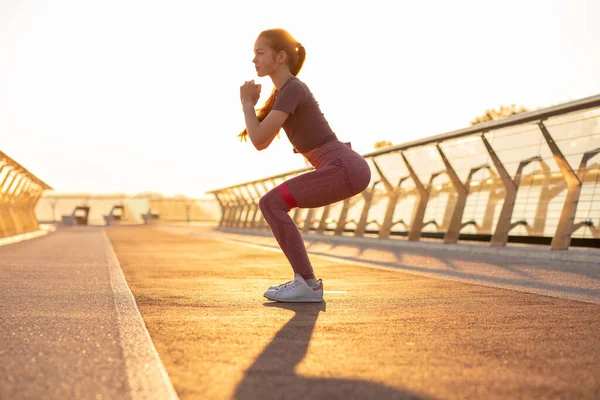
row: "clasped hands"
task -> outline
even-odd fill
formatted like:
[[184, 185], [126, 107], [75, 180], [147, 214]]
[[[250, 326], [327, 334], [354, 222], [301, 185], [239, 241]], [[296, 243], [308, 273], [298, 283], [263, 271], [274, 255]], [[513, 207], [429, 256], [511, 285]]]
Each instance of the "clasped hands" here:
[[242, 104], [246, 103], [250, 103], [255, 106], [260, 96], [261, 88], [261, 84], [256, 84], [253, 79], [250, 81], [246, 81], [240, 88], [240, 99]]

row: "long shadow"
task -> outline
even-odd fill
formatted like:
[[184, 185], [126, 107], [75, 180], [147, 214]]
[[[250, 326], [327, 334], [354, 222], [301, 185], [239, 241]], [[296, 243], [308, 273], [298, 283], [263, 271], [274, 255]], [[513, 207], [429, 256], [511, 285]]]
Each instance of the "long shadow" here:
[[[402, 254], [415, 254], [434, 258], [446, 266], [451, 271], [459, 273], [461, 269], [451, 258], [459, 262], [462, 256], [467, 257], [471, 261], [487, 263], [491, 266], [509, 271], [527, 278], [536, 279], [532, 274], [514, 267], [509, 264], [516, 264], [542, 271], [565, 272], [571, 274], [579, 275], [594, 279], [600, 279], [600, 271], [595, 264], [584, 265], [583, 268], [578, 268], [579, 264], [575, 261], [554, 260], [544, 259], [522, 258], [500, 254], [492, 254], [464, 253], [460, 251], [450, 252], [440, 249], [414, 248], [405, 248], [399, 249], [389, 245], [377, 244], [377, 249], [393, 254], [401, 265], [405, 265]], [[361, 255], [366, 249], [374, 247], [369, 243], [338, 243], [318, 238], [309, 237], [305, 239], [307, 249], [320, 245], [326, 244], [330, 246], [329, 250], [333, 250], [339, 246], [356, 247]], [[244, 231], [242, 235], [267, 237], [271, 235], [258, 232]], [[486, 275], [481, 275], [481, 279], [485, 280]], [[346, 257], [350, 259], [358, 259], [358, 257]], [[241, 238], [236, 238], [236, 240], [244, 242]], [[226, 229], [216, 229], [226, 232]], [[314, 252], [319, 254], [324, 252]]]
[[[399, 249], [392, 246], [378, 245], [377, 249], [385, 252], [394, 256], [399, 263], [405, 265], [404, 255], [414, 255], [431, 258], [435, 258], [438, 262], [449, 268], [452, 271], [459, 272], [464, 268], [459, 264], [462, 261], [461, 256], [465, 256], [465, 253], [455, 252], [445, 252], [439, 249], [433, 249], [429, 250], [420, 248], [405, 249]], [[494, 264], [493, 261], [503, 260], [500, 256], [488, 254], [488, 255], [480, 255], [472, 253], [468, 253], [472, 259], [467, 261], [480, 262], [484, 262], [493, 267], [500, 268], [521, 276], [534, 279], [531, 274], [500, 262]], [[339, 244], [316, 240], [311, 238], [307, 240], [308, 244], [306, 247], [308, 251], [314, 246], [326, 244], [330, 246], [330, 250], [334, 250], [337, 246], [344, 246], [351, 247], [358, 250], [358, 255], [362, 254], [367, 250], [373, 248], [373, 244], [365, 243]], [[453, 257], [458, 261], [454, 263]], [[532, 260], [524, 260], [527, 262]], [[358, 256], [353, 257], [358, 258]]]
[[[395, 257], [398, 263], [384, 262], [373, 260], [364, 260], [355, 255], [351, 256], [333, 255], [338, 258], [354, 261], [362, 261], [380, 265], [396, 267], [400, 266], [405, 269], [410, 270], [436, 273], [445, 272], [452, 276], [471, 278], [475, 278], [492, 283], [502, 282], [510, 284], [521, 282], [518, 278], [500, 278], [482, 274], [464, 272], [464, 268], [458, 264], [463, 261], [470, 262], [482, 262], [492, 267], [502, 269], [531, 280], [532, 287], [555, 288], [561, 290], [571, 286], [555, 285], [543, 281], [536, 283], [537, 276], [518, 268], [525, 267], [535, 270], [568, 273], [583, 276], [592, 279], [600, 279], [600, 270], [591, 264], [578, 268], [577, 263], [557, 260], [533, 259], [505, 256], [497, 254], [449, 252], [438, 249], [423, 249], [419, 248], [407, 249], [399, 249], [392, 246], [377, 245], [377, 249], [388, 253]], [[366, 243], [333, 243], [317, 239], [310, 238], [305, 240], [307, 243], [306, 248], [314, 254], [328, 256], [332, 256], [329, 252], [334, 250], [339, 246], [351, 247], [359, 250], [359, 255], [368, 249], [373, 248], [372, 244]], [[434, 258], [449, 270], [428, 268], [424, 269], [418, 266], [407, 264], [402, 256], [406, 254]], [[316, 251], [311, 249], [318, 245], [329, 245], [328, 251]], [[597, 293], [597, 289], [592, 289], [590, 293]], [[575, 293], [580, 288], [574, 286]], [[515, 264], [519, 267], [514, 267], [510, 264]]]
[[[304, 240], [307, 242], [306, 249], [316, 254], [319, 253], [325, 253], [327, 252], [313, 250], [314, 247], [326, 245], [330, 248], [327, 250], [334, 251], [338, 246], [349, 247], [358, 250], [358, 254], [351, 256], [360, 261], [360, 256], [367, 250], [373, 249], [372, 245], [368, 243], [347, 243], [339, 244], [311, 238]], [[378, 246], [377, 250], [383, 251], [394, 256], [398, 262], [403, 262], [402, 256], [407, 253], [414, 255], [418, 255], [432, 258], [431, 252], [419, 251], [421, 249], [412, 249], [409, 251], [390, 247]], [[460, 268], [453, 264], [447, 262], [440, 257], [436, 257], [439, 262], [452, 270], [459, 270]]]
[[429, 399], [429, 397], [389, 387], [378, 383], [352, 379], [307, 377], [297, 374], [295, 370], [306, 354], [308, 347], [319, 313], [326, 311], [326, 303], [309, 304], [305, 303], [265, 303], [265, 307], [275, 307], [289, 310], [295, 313], [291, 320], [279, 331], [271, 342], [246, 371], [243, 379], [236, 389], [234, 398], [242, 400], [253, 399], [326, 399], [330, 400], [341, 399]]
[[[362, 260], [355, 257], [350, 257], [335, 255], [335, 257], [344, 260], [362, 262], [368, 262], [369, 264], [395, 268], [399, 268], [404, 271], [425, 272], [433, 275], [446, 276], [472, 280], [495, 284], [519, 286], [536, 289], [553, 290], [570, 294], [575, 294], [589, 296], [597, 299], [599, 295], [598, 289], [594, 288], [584, 288], [577, 286], [550, 283], [545, 281], [528, 281], [515, 278], [509, 278], [493, 276], [464, 271], [448, 270], [441, 268], [424, 268], [417, 266], [405, 264], [401, 264], [393, 262], [370, 260]], [[560, 266], [556, 267], [552, 266], [552, 271], [571, 272], [567, 270]], [[597, 272], [593, 271], [589, 275], [584, 275], [592, 279], [596, 279]], [[328, 256], [330, 254], [319, 252], [312, 252], [312, 254]], [[528, 264], [528, 266], [534, 266], [534, 264]]]

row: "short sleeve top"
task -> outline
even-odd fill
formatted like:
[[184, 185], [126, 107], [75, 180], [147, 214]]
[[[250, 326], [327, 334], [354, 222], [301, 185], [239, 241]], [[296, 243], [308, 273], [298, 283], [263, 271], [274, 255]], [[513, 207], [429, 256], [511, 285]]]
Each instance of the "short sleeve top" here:
[[294, 76], [287, 80], [284, 84], [275, 94], [275, 101], [273, 109], [286, 112], [290, 114], [284, 123], [283, 128], [291, 143], [294, 147], [294, 152], [304, 153], [314, 149], [326, 143], [337, 139], [313, 95], [305, 83]]

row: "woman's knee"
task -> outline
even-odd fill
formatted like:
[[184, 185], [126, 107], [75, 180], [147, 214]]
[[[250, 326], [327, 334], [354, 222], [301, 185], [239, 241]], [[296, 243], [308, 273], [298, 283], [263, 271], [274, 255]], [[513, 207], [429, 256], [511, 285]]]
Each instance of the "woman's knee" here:
[[286, 204], [280, 193], [276, 189], [272, 189], [260, 198], [259, 203], [259, 207], [261, 211], [264, 215], [270, 211], [277, 209], [281, 209], [286, 210]]
[[259, 200], [259, 207], [262, 213], [265, 214], [269, 207], [268, 206], [269, 196], [270, 192], [267, 192], [266, 194], [262, 196]]

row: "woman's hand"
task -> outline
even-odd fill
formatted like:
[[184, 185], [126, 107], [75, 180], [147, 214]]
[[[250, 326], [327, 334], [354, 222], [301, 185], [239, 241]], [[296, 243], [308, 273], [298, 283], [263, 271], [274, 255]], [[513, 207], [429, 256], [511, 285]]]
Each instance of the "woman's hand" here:
[[255, 84], [253, 79], [250, 81], [246, 81], [240, 88], [240, 99], [242, 104], [247, 102], [252, 104], [252, 106], [255, 106], [260, 96], [261, 86], [260, 84]]

